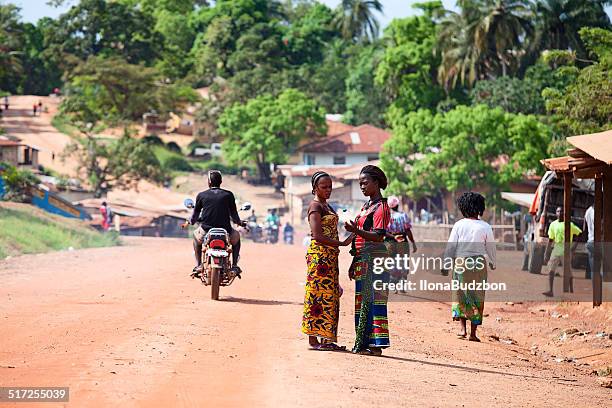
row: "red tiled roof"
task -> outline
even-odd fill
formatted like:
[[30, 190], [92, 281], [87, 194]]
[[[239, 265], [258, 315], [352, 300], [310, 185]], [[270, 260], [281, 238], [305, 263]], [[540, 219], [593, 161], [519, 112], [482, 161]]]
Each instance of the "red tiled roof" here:
[[330, 136], [339, 134], [343, 132], [349, 131], [355, 129], [355, 127], [338, 121], [329, 120], [325, 120], [328, 128], [327, 135]]
[[383, 144], [391, 137], [390, 133], [369, 124], [365, 124], [354, 128], [343, 131], [343, 132], [303, 146], [300, 150], [304, 152], [317, 153], [379, 153]]

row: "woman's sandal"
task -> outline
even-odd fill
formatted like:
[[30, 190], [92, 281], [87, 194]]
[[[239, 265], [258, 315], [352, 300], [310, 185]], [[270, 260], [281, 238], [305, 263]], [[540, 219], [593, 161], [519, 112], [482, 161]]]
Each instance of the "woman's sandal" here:
[[373, 350], [369, 348], [358, 351], [356, 354], [374, 356], [382, 356], [382, 350], [378, 349], [377, 350]]
[[338, 346], [337, 344], [333, 343], [323, 343], [318, 345], [309, 347], [311, 350], [322, 351], [346, 351], [346, 347], [344, 346]]

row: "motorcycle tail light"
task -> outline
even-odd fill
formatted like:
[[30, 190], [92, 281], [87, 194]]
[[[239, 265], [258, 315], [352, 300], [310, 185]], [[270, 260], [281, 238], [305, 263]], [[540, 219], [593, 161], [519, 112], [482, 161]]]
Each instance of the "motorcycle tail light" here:
[[209, 247], [215, 249], [224, 249], [226, 246], [224, 241], [219, 239], [214, 239], [209, 243]]

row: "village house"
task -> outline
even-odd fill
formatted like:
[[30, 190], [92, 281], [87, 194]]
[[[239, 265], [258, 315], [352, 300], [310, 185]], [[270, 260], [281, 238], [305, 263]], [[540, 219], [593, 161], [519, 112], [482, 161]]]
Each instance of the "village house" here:
[[38, 167], [38, 149], [35, 148], [16, 140], [12, 140], [4, 136], [0, 136], [0, 162], [4, 162], [18, 167], [34, 169]]
[[383, 144], [390, 138], [390, 134], [384, 130], [368, 124], [355, 127], [344, 125], [346, 128], [339, 133], [333, 135], [328, 130], [328, 137], [302, 146], [299, 150], [301, 153], [301, 164], [323, 166], [362, 164], [379, 158], [379, 154]]

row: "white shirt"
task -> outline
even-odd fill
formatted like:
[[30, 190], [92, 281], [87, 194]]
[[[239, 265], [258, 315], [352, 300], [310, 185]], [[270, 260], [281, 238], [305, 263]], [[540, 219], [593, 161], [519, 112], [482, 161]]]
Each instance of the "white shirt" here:
[[485, 256], [495, 267], [496, 259], [496, 247], [493, 232], [491, 227], [487, 222], [480, 220], [465, 218], [455, 223], [450, 234], [446, 254], [447, 256], [456, 257]]
[[588, 232], [588, 242], [593, 242], [594, 240], [594, 210], [593, 206], [591, 206], [586, 210], [585, 217], [585, 221], [587, 226]]

